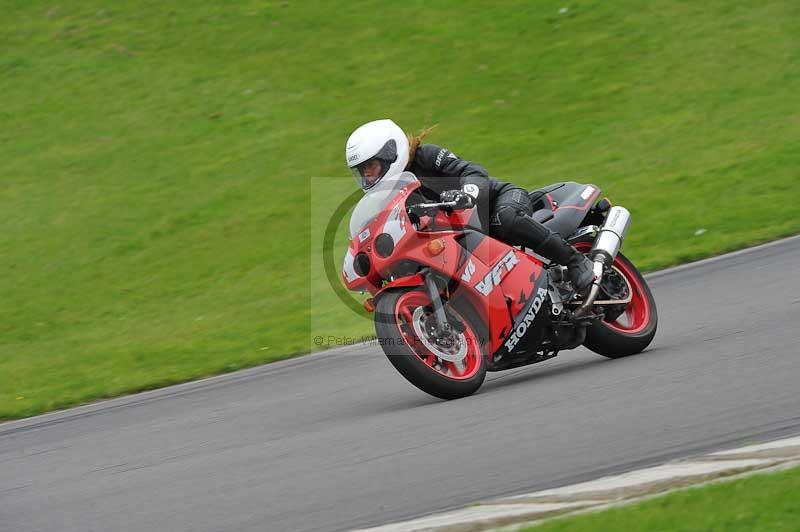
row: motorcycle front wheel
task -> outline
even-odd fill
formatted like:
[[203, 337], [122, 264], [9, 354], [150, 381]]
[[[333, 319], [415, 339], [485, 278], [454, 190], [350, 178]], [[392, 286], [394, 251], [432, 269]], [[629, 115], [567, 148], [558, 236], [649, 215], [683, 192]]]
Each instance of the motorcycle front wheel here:
[[424, 290], [417, 288], [387, 291], [377, 299], [375, 310], [375, 326], [378, 339], [384, 352], [391, 363], [408, 381], [421, 390], [433, 396], [443, 399], [455, 399], [471, 395], [481, 387], [486, 375], [486, 357], [484, 348], [485, 336], [479, 319], [475, 318], [470, 310], [448, 307], [448, 319], [457, 321], [456, 330], [446, 342], [438, 341], [431, 331], [434, 321], [431, 299]]

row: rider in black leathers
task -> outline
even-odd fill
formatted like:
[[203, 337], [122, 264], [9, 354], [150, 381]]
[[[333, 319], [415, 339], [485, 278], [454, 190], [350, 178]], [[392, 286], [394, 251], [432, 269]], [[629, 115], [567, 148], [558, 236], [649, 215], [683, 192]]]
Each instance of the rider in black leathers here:
[[[348, 141], [346, 155], [352, 172], [366, 191], [388, 173], [407, 170], [415, 174], [422, 183], [422, 193], [432, 200], [453, 201], [464, 207], [476, 206], [481, 225], [489, 235], [510, 244], [524, 246], [550, 260], [567, 267], [568, 278], [577, 292], [583, 292], [593, 283], [592, 261], [569, 244], [558, 234], [532, 218], [533, 206], [526, 190], [510, 183], [491, 178], [485, 168], [478, 164], [462, 159], [448, 149], [432, 144], [421, 144], [419, 137], [408, 136], [408, 140], [400, 135], [401, 130], [390, 120], [370, 122], [356, 130]], [[364, 147], [379, 136], [373, 148]], [[406, 149], [408, 154], [408, 162], [404, 161]]]

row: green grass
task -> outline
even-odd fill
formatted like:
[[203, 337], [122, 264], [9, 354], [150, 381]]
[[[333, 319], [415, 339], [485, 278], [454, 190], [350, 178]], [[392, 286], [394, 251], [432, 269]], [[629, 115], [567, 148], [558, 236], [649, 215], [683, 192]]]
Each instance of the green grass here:
[[795, 532], [800, 529], [800, 505], [797, 500], [800, 489], [800, 467], [776, 473], [762, 474], [733, 481], [715, 484], [693, 489], [679, 491], [629, 506], [618, 507], [598, 512], [552, 520], [541, 525], [526, 528], [525, 532], [637, 531], [648, 532], [783, 532]]
[[[557, 1], [480, 3], [446, 2], [149, 2], [88, 0], [62, 4], [6, 0], [0, 20], [0, 310], [0, 418], [16, 418], [96, 399], [240, 368], [308, 351], [313, 334], [369, 334], [369, 323], [347, 311], [320, 279], [309, 183], [313, 176], [344, 175], [343, 144], [351, 130], [364, 121], [389, 115], [409, 130], [439, 122], [432, 140], [488, 167], [493, 175], [532, 187], [567, 178], [598, 183], [615, 202], [630, 207], [635, 221], [624, 249], [643, 269], [653, 269], [800, 232], [800, 4], [793, 1]], [[341, 197], [355, 184], [332, 185]]]

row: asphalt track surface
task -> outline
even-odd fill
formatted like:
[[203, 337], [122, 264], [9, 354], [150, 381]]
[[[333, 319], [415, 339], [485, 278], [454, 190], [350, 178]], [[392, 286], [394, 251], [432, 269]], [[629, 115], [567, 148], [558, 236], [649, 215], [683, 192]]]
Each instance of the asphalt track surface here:
[[291, 360], [216, 378], [21, 421], [0, 425], [0, 532], [55, 531], [284, 531], [339, 530], [380, 524], [458, 507], [483, 499], [556, 486], [620, 472], [739, 443], [800, 433], [800, 354], [797, 341], [800, 312], [800, 237], [649, 277], [660, 310], [660, 331], [648, 352], [624, 359], [608, 360], [582, 349], [561, 354], [549, 362], [491, 375], [477, 395], [448, 403], [425, 396], [403, 380], [375, 347], [361, 347]]

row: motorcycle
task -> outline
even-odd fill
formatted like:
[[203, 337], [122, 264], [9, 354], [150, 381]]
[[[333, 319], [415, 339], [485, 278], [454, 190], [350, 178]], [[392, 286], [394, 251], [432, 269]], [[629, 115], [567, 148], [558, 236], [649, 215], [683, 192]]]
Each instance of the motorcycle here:
[[357, 204], [350, 219], [350, 242], [341, 273], [348, 290], [371, 293], [363, 307], [373, 313], [377, 339], [392, 365], [414, 386], [438, 398], [453, 399], [468, 396], [480, 388], [488, 371], [499, 371], [544, 361], [582, 345], [603, 356], [617, 358], [642, 352], [655, 336], [658, 320], [655, 299], [636, 266], [619, 251], [630, 222], [630, 211], [600, 198], [601, 189], [594, 185], [571, 182], [559, 183], [528, 193], [535, 206], [534, 218], [559, 234], [593, 261], [594, 281], [584, 298], [568, 282], [565, 268], [536, 255], [532, 250], [509, 245], [481, 232], [476, 207], [461, 208], [454, 202], [430, 202], [420, 193], [421, 182], [408, 171], [379, 181]]

